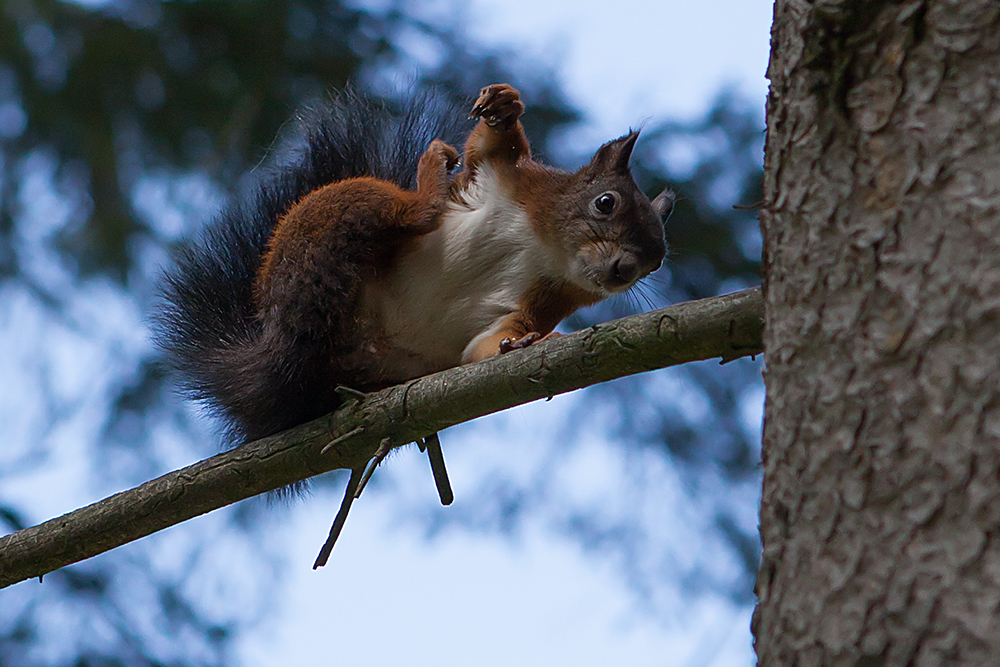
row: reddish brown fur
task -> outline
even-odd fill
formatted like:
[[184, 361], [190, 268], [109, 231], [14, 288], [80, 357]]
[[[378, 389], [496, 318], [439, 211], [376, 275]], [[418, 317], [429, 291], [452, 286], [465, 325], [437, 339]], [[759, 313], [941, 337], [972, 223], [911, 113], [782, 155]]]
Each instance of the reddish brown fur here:
[[[466, 167], [451, 184], [448, 175], [459, 157], [453, 148], [435, 139], [418, 161], [415, 192], [375, 178], [354, 178], [331, 183], [306, 194], [277, 222], [254, 280], [255, 319], [247, 318], [243, 256], [207, 272], [213, 276], [235, 267], [240, 276], [223, 276], [224, 288], [238, 280], [238, 321], [220, 330], [210, 329], [208, 346], [192, 336], [187, 346], [221, 357], [208, 360], [208, 384], [199, 390], [223, 409], [245, 440], [260, 438], [322, 415], [342, 404], [341, 386], [367, 392], [464, 361], [482, 359], [544, 340], [561, 320], [584, 305], [626, 288], [660, 264], [665, 250], [661, 224], [673, 200], [665, 192], [653, 207], [633, 182], [627, 168], [635, 133], [603, 145], [589, 165], [572, 175], [534, 162], [519, 119], [524, 109], [517, 90], [503, 83], [484, 88], [471, 113], [481, 119], [465, 145]], [[356, 469], [333, 531], [316, 565], [324, 563], [362, 478]], [[186, 300], [196, 308], [190, 319], [213, 319], [214, 303], [199, 296]], [[318, 157], [343, 162], [336, 141], [315, 146]], [[438, 229], [447, 210], [444, 229], [428, 239], [420, 238]], [[348, 131], [365, 132], [356, 120]], [[190, 270], [203, 268], [196, 260]]]
[[[473, 109], [473, 114], [481, 114], [482, 118], [465, 144], [466, 165], [457, 185], [462, 189], [472, 180], [481, 164], [488, 162], [498, 175], [509, 195], [526, 213], [534, 231], [542, 242], [558, 245], [558, 230], [554, 224], [552, 213], [559, 197], [563, 194], [572, 176], [559, 170], [544, 166], [532, 160], [530, 146], [519, 118], [524, 109], [517, 90], [506, 84], [494, 84], [483, 89]], [[500, 352], [500, 343], [505, 340], [519, 340], [530, 334], [548, 335], [559, 322], [580, 307], [600, 300], [601, 294], [588, 292], [562, 281], [540, 278], [533, 283], [519, 300], [519, 309], [506, 317], [496, 333], [478, 342], [470, 359], [476, 361], [494, 356]], [[500, 121], [490, 125], [490, 113]]]
[[[524, 108], [517, 90], [503, 83], [484, 87], [472, 113], [484, 113], [465, 145], [466, 166], [458, 186], [463, 187], [471, 180], [482, 163], [489, 162], [509, 194], [526, 213], [534, 231], [540, 241], [552, 247], [565, 247], [567, 239], [582, 235], [574, 211], [565, 210], [567, 201], [577, 204], [588, 201], [584, 192], [590, 173], [605, 175], [607, 170], [599, 152], [590, 165], [573, 174], [546, 166], [532, 160], [530, 146], [518, 117]], [[510, 314], [496, 333], [478, 343], [472, 358], [476, 361], [499, 353], [501, 340], [509, 339], [516, 341], [530, 334], [548, 335], [562, 319], [584, 306], [595, 303], [605, 296], [599, 291], [589, 291], [563, 280], [537, 279], [520, 299], [520, 310]], [[501, 120], [491, 127], [487, 116], [490, 112]], [[584, 232], [581, 241], [592, 242], [592, 235]]]
[[494, 84], [484, 88], [473, 110], [491, 111], [504, 119], [499, 126], [490, 126], [485, 116], [470, 135], [465, 145], [465, 169], [457, 181], [457, 187], [464, 188], [472, 180], [480, 164], [487, 162], [495, 169], [510, 195], [526, 212], [534, 230], [541, 240], [558, 244], [558, 230], [553, 219], [554, 204], [564, 193], [572, 179], [572, 175], [532, 160], [530, 146], [519, 117], [525, 106], [519, 99], [520, 92], [506, 84]]
[[[455, 148], [435, 139], [419, 161], [417, 175], [418, 191], [406, 191], [387, 181], [366, 177], [350, 179], [329, 184], [307, 195], [293, 206], [277, 225], [261, 264], [255, 288], [259, 308], [275, 307], [275, 283], [283, 278], [300, 277], [306, 267], [322, 271], [322, 263], [333, 266], [342, 261], [344, 247], [355, 248], [356, 236], [362, 236], [377, 243], [367, 248], [369, 267], [377, 272], [388, 270], [396, 254], [415, 237], [429, 232], [437, 227], [448, 196], [448, 171], [459, 159]], [[301, 260], [308, 256], [306, 249], [320, 250], [317, 259], [320, 266], [302, 267]]]
[[[345, 359], [333, 360], [335, 366], [351, 365], [346, 350], [358, 350], [360, 335], [372, 347], [380, 331], [378, 323], [360, 323], [355, 307], [362, 283], [388, 274], [399, 254], [418, 237], [437, 228], [449, 194], [454, 197], [471, 183], [481, 166], [489, 162], [507, 195], [524, 210], [538, 241], [568, 260], [586, 251], [598, 255], [623, 240], [633, 242], [628, 224], [610, 224], [599, 230], [585, 221], [589, 204], [602, 189], [621, 191], [622, 206], [650, 205], [628, 174], [627, 161], [634, 135], [604, 145], [588, 166], [572, 174], [535, 163], [519, 118], [524, 109], [517, 90], [503, 83], [485, 87], [472, 110], [481, 119], [465, 143], [465, 167], [449, 186], [448, 172], [458, 159], [456, 151], [442, 142], [434, 141], [419, 162], [416, 192], [402, 190], [394, 184], [372, 178], [357, 178], [330, 184], [299, 200], [277, 226], [255, 283], [258, 306], [271, 323], [299, 336], [344, 337], [343, 346], [334, 343], [329, 351], [344, 350]], [[497, 332], [476, 343], [472, 361], [496, 355], [503, 339], [531, 341], [550, 333], [560, 321], [581, 306], [593, 303], [607, 295], [601, 288], [586, 289], [562, 276], [539, 276], [519, 299], [519, 309], [503, 319]], [[360, 388], [373, 379], [360, 370], [353, 386]]]

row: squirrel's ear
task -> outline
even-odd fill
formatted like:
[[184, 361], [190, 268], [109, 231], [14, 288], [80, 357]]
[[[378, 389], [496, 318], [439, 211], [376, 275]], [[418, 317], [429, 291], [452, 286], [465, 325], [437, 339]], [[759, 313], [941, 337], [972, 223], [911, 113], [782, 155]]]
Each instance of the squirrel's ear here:
[[676, 202], [676, 194], [668, 188], [667, 188], [656, 197], [651, 203], [653, 209], [655, 213], [659, 218], [661, 222], [665, 222], [673, 210]]
[[588, 173], [595, 175], [608, 172], [629, 173], [629, 160], [636, 141], [639, 135], [639, 131], [631, 131], [630, 133], [603, 145], [593, 157], [588, 168]]

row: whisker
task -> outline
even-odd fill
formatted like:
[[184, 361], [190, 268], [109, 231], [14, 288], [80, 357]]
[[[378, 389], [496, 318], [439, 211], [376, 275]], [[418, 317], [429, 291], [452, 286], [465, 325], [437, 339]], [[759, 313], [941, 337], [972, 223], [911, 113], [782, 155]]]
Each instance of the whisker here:
[[627, 302], [628, 308], [630, 313], [635, 313], [639, 312], [638, 305], [634, 291], [635, 285], [634, 285], [624, 292], [622, 294]]
[[666, 285], [663, 283], [658, 284], [652, 281], [650, 282], [645, 282], [639, 283], [642, 285], [642, 289], [652, 291], [653, 294], [658, 297], [660, 301], [666, 304], [671, 303], [671, 300], [666, 290]]
[[635, 298], [630, 289], [622, 293], [622, 296], [626, 304], [626, 315], [636, 314], [634, 299]]
[[651, 310], [655, 309], [653, 302], [649, 297], [644, 291], [644, 286], [642, 282], [638, 282], [633, 286], [638, 302], [640, 299], [646, 303], [647, 307]]
[[639, 288], [638, 293], [646, 303], [650, 310], [655, 310], [657, 306], [656, 305], [653, 300], [644, 290], [649, 285], [644, 285]]
[[630, 310], [629, 297], [627, 290], [626, 292], [615, 293], [614, 297], [609, 304], [615, 317], [620, 317], [631, 312]]
[[672, 245], [669, 250], [669, 256], [672, 257], [680, 256], [684, 257], [699, 256], [704, 256], [706, 253], [687, 248], [679, 248]]

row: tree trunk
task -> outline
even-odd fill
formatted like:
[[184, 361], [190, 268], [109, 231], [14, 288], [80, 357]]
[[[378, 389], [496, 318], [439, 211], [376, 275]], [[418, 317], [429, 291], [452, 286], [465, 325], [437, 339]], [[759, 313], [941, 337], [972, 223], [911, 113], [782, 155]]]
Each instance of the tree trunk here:
[[1000, 184], [1000, 3], [995, 0], [777, 0], [772, 37], [763, 212], [766, 282], [766, 390], [761, 531], [764, 547], [753, 628], [760, 665], [1000, 665]]

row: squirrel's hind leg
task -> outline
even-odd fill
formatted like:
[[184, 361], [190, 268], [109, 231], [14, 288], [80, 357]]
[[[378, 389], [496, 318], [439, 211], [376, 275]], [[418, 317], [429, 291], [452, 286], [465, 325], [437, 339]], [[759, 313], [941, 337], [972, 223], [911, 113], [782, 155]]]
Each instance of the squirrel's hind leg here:
[[417, 185], [419, 193], [429, 199], [436, 200], [446, 200], [448, 196], [449, 184], [449, 173], [459, 164], [459, 155], [456, 148], [436, 138], [431, 143], [418, 162], [417, 175]]
[[406, 222], [409, 230], [419, 234], [429, 233], [439, 227], [441, 216], [450, 197], [451, 172], [459, 163], [459, 155], [456, 149], [443, 141], [434, 139], [419, 161], [417, 171], [417, 192], [409, 194], [414, 200], [414, 205]]

